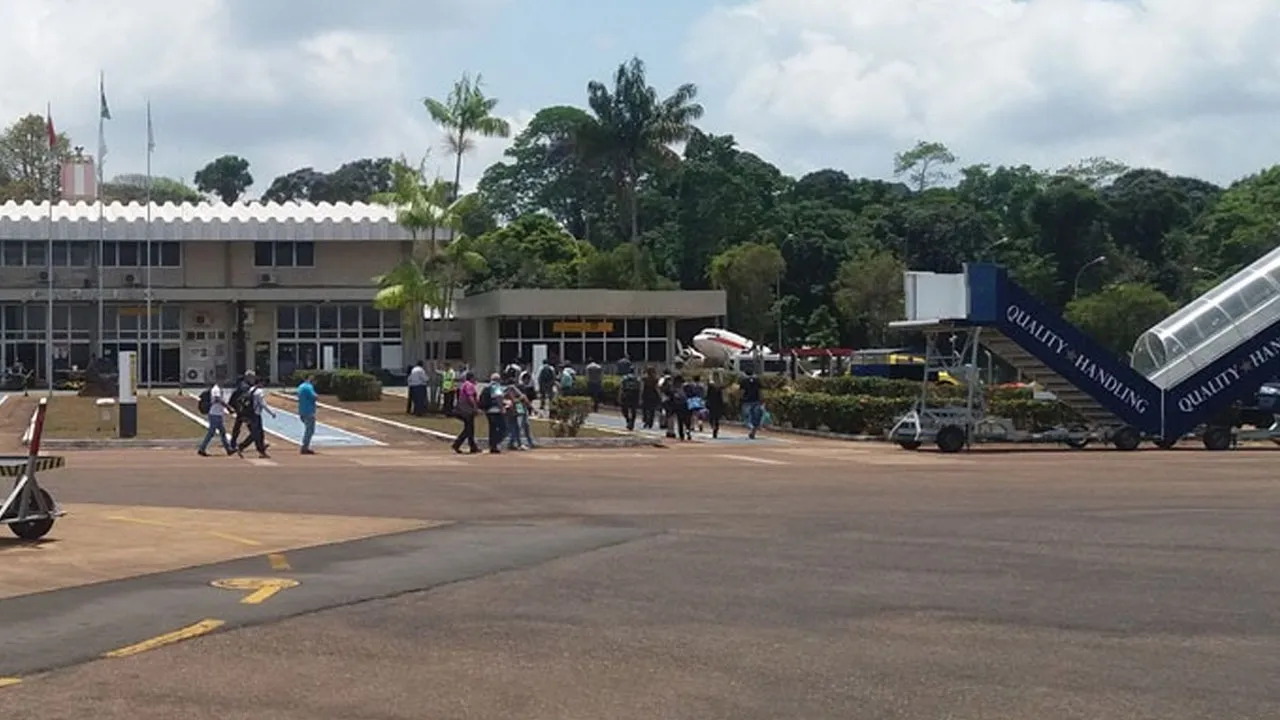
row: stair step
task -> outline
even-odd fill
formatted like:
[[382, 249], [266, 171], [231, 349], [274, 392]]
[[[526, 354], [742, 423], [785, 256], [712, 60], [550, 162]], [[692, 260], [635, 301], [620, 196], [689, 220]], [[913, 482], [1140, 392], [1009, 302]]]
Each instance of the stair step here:
[[1116, 422], [1116, 417], [1087, 393], [1081, 390], [1037, 358], [1004, 336], [996, 334], [984, 335], [981, 343], [991, 352], [1016, 368], [1046, 390], [1053, 393], [1061, 402], [1074, 410], [1087, 420], [1099, 424]]

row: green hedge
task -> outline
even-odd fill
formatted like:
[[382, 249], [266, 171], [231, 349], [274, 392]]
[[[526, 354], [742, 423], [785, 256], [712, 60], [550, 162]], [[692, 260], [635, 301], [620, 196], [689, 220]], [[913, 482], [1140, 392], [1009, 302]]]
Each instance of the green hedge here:
[[[771, 375], [760, 377], [764, 402], [777, 423], [799, 429], [824, 430], [847, 434], [876, 434], [887, 432], [901, 415], [910, 409], [921, 393], [921, 382], [870, 377], [846, 376], [818, 378], [800, 377], [792, 381], [782, 376]], [[1029, 388], [987, 388], [987, 402], [990, 413], [1010, 418], [1019, 429], [1038, 429], [1078, 423], [1080, 419], [1061, 403], [1035, 400]], [[725, 389], [726, 418], [732, 420], [741, 418], [740, 391], [736, 384], [738, 376], [721, 370], [721, 377], [730, 385]], [[965, 396], [965, 387], [937, 383], [931, 387], [931, 395], [937, 401], [963, 403]], [[613, 404], [617, 397], [620, 378], [605, 375], [602, 385], [605, 403]], [[586, 380], [579, 375], [567, 397], [584, 397], [588, 394]], [[710, 370], [697, 372], [704, 382], [710, 377]]]
[[593, 405], [589, 398], [569, 395], [555, 398], [550, 406], [549, 414], [552, 425], [552, 432], [555, 437], [576, 437], [581, 427], [592, 410]]
[[375, 401], [381, 399], [382, 384], [376, 376], [358, 370], [342, 369], [333, 371], [304, 371], [296, 372], [288, 378], [289, 383], [296, 386], [309, 376], [313, 378], [313, 385], [319, 395], [335, 395], [339, 401]]

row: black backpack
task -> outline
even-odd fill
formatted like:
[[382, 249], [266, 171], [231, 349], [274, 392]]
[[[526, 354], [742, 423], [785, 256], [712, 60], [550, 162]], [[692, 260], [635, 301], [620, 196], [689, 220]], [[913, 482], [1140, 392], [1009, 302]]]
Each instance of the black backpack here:
[[545, 387], [554, 384], [556, 376], [556, 371], [551, 365], [544, 365], [539, 373], [538, 380], [539, 380], [539, 384]]
[[489, 383], [480, 393], [478, 399], [478, 405], [480, 410], [486, 412], [492, 407], [494, 402], [492, 390], [493, 386]]
[[626, 375], [621, 381], [621, 391], [626, 398], [631, 399], [638, 397], [640, 389], [640, 384], [638, 379], [633, 375]]
[[198, 398], [198, 408], [199, 412], [206, 414], [210, 412], [212, 405], [211, 388], [207, 388], [202, 391]]

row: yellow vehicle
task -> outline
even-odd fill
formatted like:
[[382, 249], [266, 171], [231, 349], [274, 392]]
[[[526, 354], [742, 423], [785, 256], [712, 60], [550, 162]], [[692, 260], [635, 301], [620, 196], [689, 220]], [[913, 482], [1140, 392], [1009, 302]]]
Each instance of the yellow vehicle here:
[[[856, 376], [911, 380], [924, 380], [925, 362], [924, 356], [907, 352], [901, 349], [872, 349], [855, 351], [850, 358], [850, 374]], [[960, 381], [946, 371], [938, 371], [930, 379], [940, 384], [959, 385]]]

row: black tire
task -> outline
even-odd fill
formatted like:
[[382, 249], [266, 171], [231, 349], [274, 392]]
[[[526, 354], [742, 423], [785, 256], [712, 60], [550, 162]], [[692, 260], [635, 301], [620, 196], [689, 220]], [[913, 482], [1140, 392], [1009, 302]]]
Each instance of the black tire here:
[[1161, 438], [1154, 441], [1154, 444], [1159, 448], [1165, 450], [1169, 450], [1174, 448], [1179, 440], [1179, 438]]
[[958, 426], [946, 426], [939, 430], [935, 439], [937, 446], [942, 453], [956, 453], [960, 451], [964, 448], [967, 439], [964, 429]]
[[897, 444], [904, 450], [914, 451], [919, 449], [922, 444], [920, 441], [899, 441]]
[[1206, 449], [1216, 451], [1221, 451], [1230, 449], [1232, 441], [1232, 436], [1231, 429], [1227, 427], [1214, 426], [1206, 429], [1203, 438], [1203, 443]]
[[[53, 528], [56, 520], [52, 517], [11, 523], [9, 527], [15, 536], [26, 541], [36, 541], [47, 535]], [[51, 510], [53, 507], [53, 500], [51, 495], [44, 489], [40, 487], [39, 492], [43, 501]]]
[[1067, 446], [1072, 449], [1083, 449], [1088, 446], [1091, 441], [1089, 438], [1072, 438], [1064, 441]]
[[1124, 451], [1129, 451], [1136, 450], [1141, 442], [1141, 435], [1135, 428], [1129, 427], [1124, 427], [1116, 432], [1112, 437], [1112, 442], [1117, 449]]

